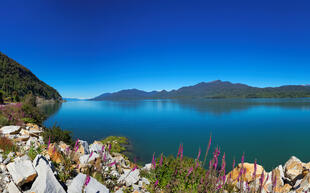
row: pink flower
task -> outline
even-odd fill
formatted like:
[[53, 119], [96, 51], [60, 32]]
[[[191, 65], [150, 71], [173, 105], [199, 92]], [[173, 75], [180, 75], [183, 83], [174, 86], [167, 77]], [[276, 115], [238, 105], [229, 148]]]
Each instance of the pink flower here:
[[257, 165], [257, 161], [255, 159], [254, 165], [253, 178], [254, 180], [256, 177]]
[[116, 164], [116, 161], [115, 161], [111, 163], [110, 162], [109, 167], [111, 167]]
[[201, 149], [199, 147], [199, 151], [197, 156], [197, 160], [199, 160], [201, 153]]
[[158, 181], [157, 179], [154, 185], [156, 187], [158, 185]]
[[183, 145], [182, 143], [180, 155], [180, 160], [184, 159], [183, 158]]
[[93, 153], [93, 151], [91, 151], [91, 152], [88, 159], [90, 159], [92, 157]]
[[188, 172], [186, 176], [187, 177], [192, 173], [193, 169], [193, 167], [191, 167]]
[[109, 144], [109, 153], [111, 150], [111, 144]]
[[156, 167], [155, 154], [155, 152], [153, 154], [152, 163], [154, 170]]
[[160, 164], [160, 168], [162, 166], [163, 158], [163, 154], [161, 154], [160, 162], [159, 166]]
[[77, 152], [78, 148], [79, 139], [77, 139], [77, 140], [74, 147], [74, 151]]
[[106, 153], [104, 153], [103, 161], [105, 162], [106, 160]]
[[262, 172], [260, 179], [260, 187], [262, 188], [264, 180], [264, 172]]
[[90, 180], [90, 176], [87, 175], [85, 181], [84, 185], [85, 187], [89, 184]]
[[136, 166], [131, 170], [134, 171], [139, 167]]

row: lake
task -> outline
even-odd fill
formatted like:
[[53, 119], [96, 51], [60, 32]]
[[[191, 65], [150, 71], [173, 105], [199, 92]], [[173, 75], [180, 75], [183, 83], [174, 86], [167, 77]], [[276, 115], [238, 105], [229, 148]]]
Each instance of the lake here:
[[310, 99], [211, 99], [209, 100], [154, 100], [132, 101], [70, 101], [62, 104], [46, 105], [41, 107], [50, 117], [43, 123], [49, 127], [56, 123], [65, 129], [73, 131], [74, 137], [91, 142], [111, 135], [124, 136], [128, 137], [131, 145], [130, 149], [140, 163], [151, 162], [154, 151], [158, 157], [162, 151], [166, 155], [176, 155], [180, 143], [184, 144], [184, 156], [196, 157], [199, 147], [205, 152], [211, 132], [212, 134], [212, 151], [217, 145], [226, 155], [227, 164], [230, 169], [233, 158], [239, 163], [244, 152], [246, 162], [254, 162], [255, 158], [267, 171], [280, 164], [284, 164], [293, 154], [305, 162], [310, 161], [310, 108]]

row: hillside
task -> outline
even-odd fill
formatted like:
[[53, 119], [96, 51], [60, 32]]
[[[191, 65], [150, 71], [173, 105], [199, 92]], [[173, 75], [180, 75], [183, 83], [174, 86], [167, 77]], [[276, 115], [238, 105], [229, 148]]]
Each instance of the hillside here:
[[11, 97], [13, 94], [13, 92], [17, 92], [17, 94], [21, 97], [25, 96], [30, 91], [36, 96], [41, 98], [48, 99], [61, 100], [62, 98], [60, 94], [56, 90], [37, 78], [32, 72], [25, 67], [15, 61], [4, 54], [0, 52], [0, 88], [4, 93], [5, 97]]
[[156, 91], [148, 92], [140, 90], [134, 89], [122, 90], [118, 92], [112, 93], [105, 93], [99, 96], [90, 100], [129, 100], [152, 99], [177, 99], [208, 98], [291, 98], [310, 97], [310, 86], [294, 85], [275, 87], [270, 87], [262, 88], [254, 87], [243, 84], [234, 84], [230, 82], [226, 81], [216, 80], [218, 81], [206, 82], [202, 82], [192, 86], [183, 87], [179, 89], [170, 91]]

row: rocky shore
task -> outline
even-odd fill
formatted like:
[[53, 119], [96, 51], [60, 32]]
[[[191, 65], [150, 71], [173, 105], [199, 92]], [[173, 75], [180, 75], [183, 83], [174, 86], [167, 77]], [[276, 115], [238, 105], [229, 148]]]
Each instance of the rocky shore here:
[[[92, 193], [97, 192], [102, 193], [115, 192], [119, 193], [126, 192], [147, 192], [145, 188], [150, 182], [147, 179], [140, 176], [140, 170], [124, 156], [119, 153], [110, 153], [109, 146], [97, 141], [90, 145], [86, 141], [78, 140], [73, 150], [64, 142], [45, 144], [41, 135], [43, 129], [36, 125], [28, 124], [24, 126], [5, 126], [0, 129], [2, 135], [14, 141], [18, 147], [16, 152], [11, 152], [6, 155], [4, 151], [0, 149], [0, 192], [17, 193], [23, 192], [30, 193], [55, 193], [78, 193], [83, 192]], [[151, 165], [147, 165], [144, 169], [149, 169]], [[31, 156], [35, 156], [32, 161]], [[92, 177], [90, 176], [96, 176], [97, 178]], [[88, 173], [92, 175], [85, 175]]]
[[[43, 128], [33, 124], [28, 124], [23, 126], [5, 126], [0, 129], [1, 135], [13, 141], [17, 147], [15, 151], [6, 152], [0, 148], [0, 192], [9, 193], [19, 193], [23, 192], [28, 193], [48, 193], [52, 192], [63, 193], [78, 193], [85, 192], [89, 193], [130, 192], [140, 193], [148, 192], [148, 187], [153, 186], [147, 178], [142, 177], [141, 173], [151, 171], [152, 169], [152, 164], [147, 164], [142, 168], [131, 162], [123, 155], [119, 153], [111, 152], [111, 144], [105, 144], [100, 141], [95, 141], [89, 145], [86, 141], [78, 140], [73, 147], [63, 142], [53, 143], [45, 143], [42, 136]], [[224, 189], [220, 192], [256, 192], [269, 193], [273, 192], [286, 193], [294, 193], [309, 192], [310, 188], [310, 163], [304, 163], [297, 158], [293, 156], [282, 166], [282, 164], [269, 172], [265, 171], [263, 167], [259, 165], [250, 163], [241, 163], [226, 175], [226, 183], [230, 185], [230, 189]], [[165, 190], [156, 190], [156, 192], [165, 192]]]

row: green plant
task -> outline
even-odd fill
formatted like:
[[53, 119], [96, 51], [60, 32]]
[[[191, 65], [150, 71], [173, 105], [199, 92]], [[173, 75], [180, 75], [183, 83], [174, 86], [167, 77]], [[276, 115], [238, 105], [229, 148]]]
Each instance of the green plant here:
[[29, 156], [31, 160], [34, 160], [37, 155], [42, 153], [44, 149], [45, 148], [41, 145], [36, 148], [33, 143], [32, 143], [30, 148], [28, 152], [28, 156]]
[[23, 103], [22, 106], [22, 110], [24, 113], [24, 118], [28, 118], [25, 120], [28, 121], [32, 123], [41, 124], [46, 118], [46, 116], [36, 107], [29, 103]]
[[63, 130], [58, 126], [55, 124], [50, 128], [45, 128], [43, 133], [42, 134], [44, 141], [47, 144], [49, 141], [50, 139], [50, 143], [54, 143], [54, 142], [58, 143], [58, 142], [62, 141], [67, 144], [71, 145], [73, 144], [72, 137], [72, 132], [70, 131]]
[[102, 143], [107, 145], [107, 146], [111, 145], [111, 152], [120, 153], [126, 150], [126, 149], [123, 145], [129, 144], [128, 143], [128, 139], [125, 137], [114, 136], [110, 136], [101, 141]]
[[8, 138], [4, 136], [0, 136], [0, 149], [2, 149], [5, 155], [6, 155], [11, 152], [16, 152], [18, 148], [17, 147], [13, 142], [13, 141]]
[[1, 114], [1, 111], [0, 113], [0, 126], [2, 126], [9, 125], [9, 121], [6, 117]]

